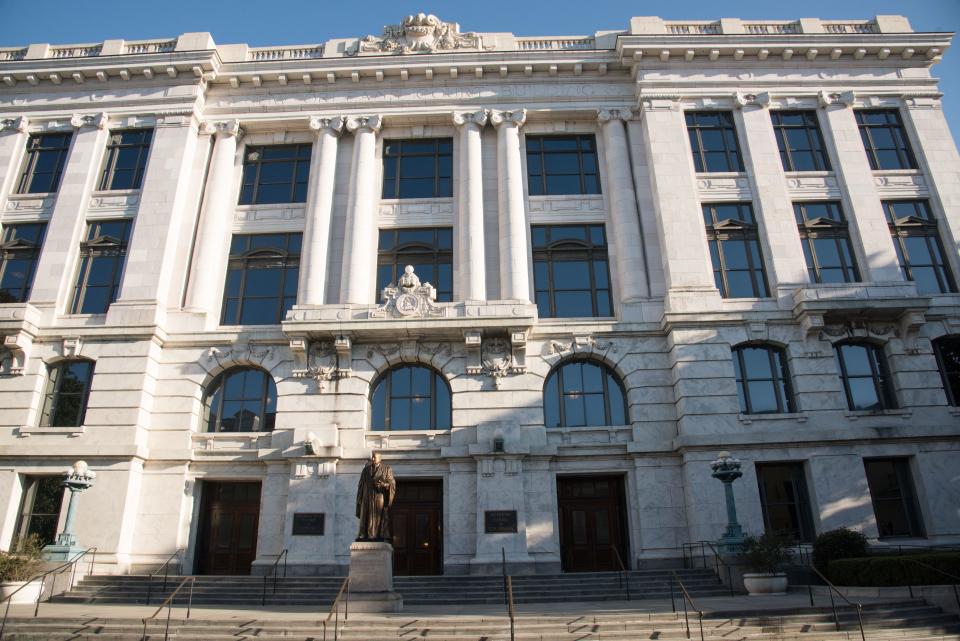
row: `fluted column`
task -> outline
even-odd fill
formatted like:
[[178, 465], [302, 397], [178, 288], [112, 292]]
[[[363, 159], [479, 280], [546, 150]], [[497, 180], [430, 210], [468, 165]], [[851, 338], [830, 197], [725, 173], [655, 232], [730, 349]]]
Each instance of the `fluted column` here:
[[523, 174], [519, 131], [526, 118], [526, 109], [510, 111], [492, 111], [489, 119], [497, 129], [498, 141], [497, 149], [498, 169], [501, 299], [530, 302], [528, 254], [528, 235], [524, 201]]
[[347, 213], [341, 280], [341, 302], [348, 304], [369, 304], [373, 295], [374, 279], [374, 264], [370, 253], [376, 251], [375, 225], [376, 221], [376, 207], [380, 191], [375, 181], [377, 174], [376, 137], [383, 123], [379, 115], [368, 116], [351, 116], [346, 121], [346, 128], [355, 135], [351, 171], [350, 190]]
[[213, 133], [216, 137], [209, 170], [191, 271], [191, 281], [186, 308], [193, 311], [204, 311], [211, 313], [220, 307], [216, 295], [223, 283], [232, 225], [232, 214], [237, 196], [235, 162], [238, 140], [244, 135], [237, 120], [204, 124], [204, 133]]
[[298, 294], [298, 305], [321, 305], [325, 303], [328, 250], [338, 144], [345, 120], [342, 116], [331, 117], [311, 117], [309, 123], [310, 128], [317, 133], [312, 151], [311, 170], [305, 214], [305, 223]]
[[603, 137], [607, 184], [610, 205], [608, 238], [613, 242], [621, 301], [625, 303], [635, 302], [648, 297], [641, 232], [638, 215], [636, 193], [634, 187], [624, 122], [632, 118], [632, 111], [627, 110], [599, 110], [598, 117]]
[[460, 136], [458, 190], [458, 216], [457, 243], [458, 253], [456, 261], [460, 271], [459, 288], [459, 298], [466, 300], [486, 300], [485, 278], [486, 274], [484, 236], [481, 141], [482, 129], [486, 124], [489, 113], [485, 110], [473, 112], [454, 112], [453, 122], [459, 128]]

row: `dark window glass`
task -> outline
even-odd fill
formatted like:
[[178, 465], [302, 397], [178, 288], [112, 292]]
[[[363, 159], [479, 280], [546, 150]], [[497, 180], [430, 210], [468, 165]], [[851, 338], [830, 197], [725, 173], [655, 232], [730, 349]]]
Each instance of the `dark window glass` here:
[[745, 414], [776, 413], [795, 412], [790, 376], [787, 367], [785, 351], [780, 348], [762, 345], [744, 345], [733, 348], [732, 353], [741, 411]]
[[916, 169], [917, 166], [898, 111], [894, 110], [857, 110], [855, 114], [865, 148], [872, 170]]
[[241, 189], [239, 201], [240, 205], [305, 202], [309, 173], [312, 145], [308, 144], [292, 144], [294, 145], [249, 146], [245, 147]]
[[784, 170], [789, 171], [829, 171], [831, 167], [829, 161], [815, 111], [771, 111], [771, 117]]
[[813, 522], [802, 463], [786, 463], [764, 464], [757, 463], [756, 467], [763, 515], [765, 532], [800, 542], [812, 542], [814, 535]]
[[912, 475], [910, 471], [909, 460], [905, 458], [890, 458], [886, 459], [865, 459], [864, 464], [880, 538], [891, 537], [920, 537], [924, 536], [913, 486]]
[[0, 236], [0, 303], [11, 303], [26, 302], [29, 297], [45, 233], [46, 223], [28, 223], [30, 224], [5, 225]]
[[768, 297], [769, 293], [758, 237], [758, 230], [750, 203], [703, 204], [703, 213], [716, 286], [724, 298], [753, 297]]
[[689, 139], [697, 172], [743, 172], [744, 168], [732, 114], [728, 112], [686, 112], [685, 116]]
[[948, 402], [951, 406], [960, 406], [960, 336], [942, 336], [933, 341], [933, 345]]
[[382, 229], [379, 233], [377, 284], [376, 296], [378, 300], [383, 288], [396, 283], [407, 265], [413, 266], [415, 273], [423, 284], [428, 282], [437, 289], [437, 300], [443, 302], [452, 301], [453, 277], [453, 267], [452, 230], [448, 228], [412, 228], [410, 229]]
[[897, 407], [886, 362], [879, 347], [871, 343], [859, 342], [843, 342], [835, 345], [835, 354], [841, 380], [850, 410], [883, 410]]
[[887, 201], [883, 203], [901, 269], [906, 279], [915, 282], [920, 294], [935, 294], [957, 292], [956, 285], [944, 253], [939, 234], [937, 221], [930, 209], [927, 201], [920, 200], [910, 201]]
[[106, 151], [103, 170], [98, 189], [105, 190], [140, 189], [152, 138], [153, 129], [137, 129], [112, 132]]
[[17, 192], [21, 194], [28, 193], [45, 193], [57, 191], [66, 161], [69, 148], [73, 133], [52, 133], [50, 134], [31, 134], [27, 142], [26, 156]]
[[234, 235], [232, 239], [225, 286], [221, 325], [258, 325], [279, 324], [296, 301], [299, 273], [301, 233], [276, 233], [274, 234]]
[[384, 175], [383, 179], [382, 198], [389, 199], [435, 198], [452, 196], [452, 138], [434, 139], [386, 140], [383, 146]]
[[206, 424], [208, 432], [257, 432], [272, 431], [275, 425], [277, 393], [273, 377], [267, 372], [258, 368], [241, 367], [228, 370], [219, 375], [208, 388], [205, 404], [207, 416]]
[[604, 225], [536, 226], [532, 227], [535, 297], [540, 317], [608, 317], [613, 315], [608, 262]]
[[839, 203], [833, 202], [794, 203], [794, 209], [807, 266], [810, 283], [832, 283], [859, 282], [860, 278], [849, 237], [848, 225]]
[[62, 485], [63, 476], [24, 476], [24, 489], [12, 550], [31, 535], [36, 536], [42, 545], [49, 545], [55, 542], [64, 489]]
[[102, 314], [117, 297], [124, 266], [131, 225], [131, 220], [112, 220], [88, 223], [85, 240], [80, 247], [80, 263], [71, 311], [75, 314]]
[[544, 385], [544, 410], [546, 427], [569, 427], [623, 425], [627, 423], [627, 410], [625, 393], [616, 374], [605, 364], [584, 360], [573, 360], [560, 365], [551, 372]]
[[379, 377], [374, 385], [371, 397], [371, 429], [377, 431], [428, 430], [449, 430], [452, 424], [450, 390], [442, 375], [431, 368], [415, 365], [404, 365], [392, 368]]
[[50, 367], [40, 424], [49, 427], [78, 427], [83, 424], [93, 372], [94, 365], [91, 361], [81, 360], [61, 361]]
[[529, 195], [600, 194], [600, 186], [595, 138], [591, 133], [580, 135], [548, 136], [526, 136], [528, 184]]

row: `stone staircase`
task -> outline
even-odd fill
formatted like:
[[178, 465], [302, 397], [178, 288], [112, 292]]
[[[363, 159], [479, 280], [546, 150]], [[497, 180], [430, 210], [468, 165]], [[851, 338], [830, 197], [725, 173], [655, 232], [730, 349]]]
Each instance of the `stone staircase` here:
[[[556, 615], [522, 614], [516, 620], [516, 641], [636, 641], [641, 639], [680, 640], [687, 638], [682, 617], [667, 613], [650, 613], [629, 610], [599, 615]], [[854, 641], [860, 638], [855, 611], [841, 607], [841, 631], [836, 630], [830, 609], [821, 607], [784, 611], [710, 613], [703, 621], [704, 639], [714, 641]], [[505, 616], [421, 616], [401, 613], [394, 615], [354, 615], [340, 632], [340, 641], [384, 641], [435, 639], [439, 641], [506, 641], [510, 639], [509, 624]], [[864, 620], [867, 641], [960, 641], [960, 619], [920, 600], [864, 605]], [[170, 638], [179, 641], [318, 641], [324, 638], [321, 620], [259, 620], [251, 616], [225, 620], [204, 619], [199, 609], [191, 619], [176, 618], [171, 621]], [[142, 622], [134, 618], [90, 618], [79, 621], [42, 617], [9, 619], [4, 641], [134, 641], [141, 640]], [[164, 637], [164, 622], [150, 624], [145, 641], [156, 641]], [[691, 618], [691, 638], [699, 638], [699, 627], [695, 618]], [[325, 637], [333, 641], [332, 626]]]
[[[521, 575], [513, 577], [514, 602], [518, 604], [614, 600], [627, 599], [627, 587], [623, 576], [618, 573], [579, 573], [552, 575]], [[504, 598], [503, 579], [498, 576], [423, 576], [395, 578], [395, 589], [402, 594], [406, 605], [458, 605], [502, 603]], [[149, 577], [133, 575], [120, 576], [94, 576], [84, 578], [69, 592], [55, 598], [55, 602], [108, 604], [146, 604]], [[262, 604], [264, 577], [197, 576], [193, 592], [193, 603], [199, 606], [258, 606]], [[277, 579], [275, 592], [272, 579], [267, 581], [266, 605], [285, 606], [330, 606], [340, 587], [343, 577], [287, 577]], [[629, 590], [631, 599], [669, 598], [671, 573], [662, 569], [629, 572]], [[730, 594], [711, 570], [692, 569], [676, 571], [693, 598]], [[165, 591], [161, 580], [153, 579], [151, 591], [151, 604], [158, 604], [179, 584], [183, 577], [169, 577]], [[185, 589], [175, 599], [176, 603], [186, 603], [187, 594]]]

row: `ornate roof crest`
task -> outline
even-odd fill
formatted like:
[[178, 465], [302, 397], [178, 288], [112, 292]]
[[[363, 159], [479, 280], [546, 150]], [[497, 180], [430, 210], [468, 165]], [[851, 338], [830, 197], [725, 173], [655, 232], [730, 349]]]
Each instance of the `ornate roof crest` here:
[[386, 317], [401, 318], [419, 318], [443, 316], [444, 308], [435, 305], [436, 295], [436, 289], [429, 283], [421, 284], [419, 277], [415, 274], [413, 266], [407, 265], [395, 286], [389, 286], [383, 289], [382, 294], [383, 305], [370, 312], [370, 318], [382, 318]]
[[348, 51], [347, 55], [377, 54], [390, 53], [396, 54], [427, 53], [445, 50], [466, 49], [480, 49], [482, 46], [480, 34], [472, 32], [460, 34], [458, 23], [446, 23], [431, 14], [419, 13], [405, 17], [399, 25], [386, 25], [381, 36], [369, 35], [359, 40], [354, 48]]

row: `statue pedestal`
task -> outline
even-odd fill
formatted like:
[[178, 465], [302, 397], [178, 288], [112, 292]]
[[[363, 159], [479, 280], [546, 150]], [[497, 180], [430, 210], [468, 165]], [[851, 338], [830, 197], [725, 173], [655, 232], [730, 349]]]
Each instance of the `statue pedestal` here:
[[362, 612], [399, 612], [402, 608], [402, 596], [393, 590], [393, 576], [392, 572], [393, 548], [389, 542], [356, 541], [350, 546], [349, 587], [349, 607], [351, 611]]

